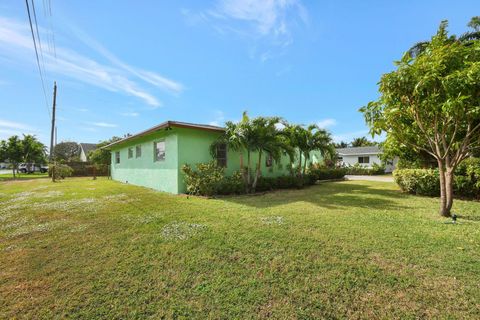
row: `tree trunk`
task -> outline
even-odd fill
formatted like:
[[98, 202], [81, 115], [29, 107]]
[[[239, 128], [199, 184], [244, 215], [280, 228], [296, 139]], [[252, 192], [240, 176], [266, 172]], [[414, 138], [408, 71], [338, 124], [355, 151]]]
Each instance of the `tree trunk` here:
[[440, 208], [439, 212], [441, 216], [448, 217], [450, 217], [450, 211], [447, 206], [447, 193], [445, 168], [444, 164], [442, 160], [438, 160], [438, 165], [440, 181]]
[[302, 168], [301, 170], [302, 166], [302, 153], [300, 150], [299, 155], [299, 164], [298, 171], [298, 175], [301, 176], [302, 170], [301, 172]]
[[249, 193], [250, 191], [250, 180], [251, 182], [250, 175], [251, 158], [251, 154], [249, 149], [247, 152], [247, 161], [246, 174], [245, 172], [246, 178], [246, 192]]
[[254, 181], [252, 187], [253, 191], [255, 191], [259, 176], [260, 176], [261, 172], [261, 160], [262, 152], [260, 149], [259, 154], [259, 156], [256, 171]]
[[16, 179], [15, 170], [15, 165], [12, 166], [13, 175], [13, 179]]
[[446, 196], [446, 207], [448, 214], [448, 216], [451, 216], [451, 211], [453, 204], [453, 183], [454, 177], [453, 172], [454, 168], [448, 167], [446, 169], [445, 176], [445, 180], [446, 188], [445, 186]]
[[307, 163], [307, 157], [305, 157], [304, 161], [303, 172], [303, 176], [305, 176]]

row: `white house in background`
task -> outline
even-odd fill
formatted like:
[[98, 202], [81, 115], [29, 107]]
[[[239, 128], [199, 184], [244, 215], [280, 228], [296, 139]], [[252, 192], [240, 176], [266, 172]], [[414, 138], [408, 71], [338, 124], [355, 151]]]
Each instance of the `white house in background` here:
[[80, 149], [80, 161], [85, 162], [89, 161], [88, 160], [88, 153], [91, 151], [95, 150], [97, 146], [95, 145], [97, 144], [89, 143], [79, 143]]
[[[358, 164], [365, 167], [371, 168], [374, 163], [381, 165], [382, 161], [379, 156], [382, 152], [378, 146], [369, 146], [367, 147], [356, 147], [342, 148], [336, 149], [338, 156], [338, 161], [341, 166], [353, 166]], [[393, 161], [386, 164], [385, 168], [385, 172], [391, 172], [395, 169], [398, 159], [394, 159]]]

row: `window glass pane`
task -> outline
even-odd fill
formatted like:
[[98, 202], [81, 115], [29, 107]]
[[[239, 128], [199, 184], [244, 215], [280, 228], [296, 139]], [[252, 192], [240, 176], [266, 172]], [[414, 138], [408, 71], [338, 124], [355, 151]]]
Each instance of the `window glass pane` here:
[[165, 160], [166, 153], [165, 150], [165, 141], [154, 142], [154, 160], [157, 161], [161, 161]]
[[226, 167], [227, 165], [227, 148], [226, 144], [221, 144], [217, 146], [216, 155], [217, 165], [221, 167]]
[[120, 162], [120, 152], [115, 152], [115, 163], [119, 164]]
[[136, 146], [136, 158], [142, 157], [141, 156], [141, 152], [142, 150], [140, 145], [138, 146]]
[[128, 148], [128, 157], [129, 159], [133, 157], [133, 148]]
[[268, 154], [266, 158], [266, 167], [271, 167], [273, 163], [273, 156], [272, 158], [271, 154]]

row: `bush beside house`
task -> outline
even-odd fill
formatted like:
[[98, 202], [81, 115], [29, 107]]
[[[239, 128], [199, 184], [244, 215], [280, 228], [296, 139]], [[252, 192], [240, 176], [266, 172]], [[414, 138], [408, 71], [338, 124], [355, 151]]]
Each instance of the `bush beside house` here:
[[371, 168], [363, 166], [359, 164], [356, 164], [352, 166], [345, 167], [347, 173], [345, 174], [352, 175], [381, 175], [385, 174], [385, 167], [386, 166], [375, 163], [374, 162]]
[[[207, 196], [219, 195], [242, 194], [247, 193], [247, 189], [240, 171], [235, 171], [233, 175], [225, 176], [224, 168], [217, 166], [215, 160], [207, 163], [198, 163], [195, 170], [189, 165], [183, 165], [182, 170], [188, 194]], [[256, 192], [270, 191], [280, 189], [297, 189], [314, 184], [319, 180], [331, 180], [342, 179], [347, 171], [343, 168], [329, 168], [312, 166], [305, 175], [301, 176], [295, 175], [286, 175], [275, 177], [259, 177], [256, 188]]]

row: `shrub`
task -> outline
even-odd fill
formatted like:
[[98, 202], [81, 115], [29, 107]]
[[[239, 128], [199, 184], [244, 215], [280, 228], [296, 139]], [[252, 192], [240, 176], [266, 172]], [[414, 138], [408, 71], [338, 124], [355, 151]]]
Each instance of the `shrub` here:
[[[439, 174], [437, 169], [396, 169], [393, 174], [395, 181], [404, 192], [415, 194], [431, 196], [438, 196], [440, 192]], [[454, 173], [453, 189], [455, 195], [463, 197], [476, 198], [480, 198], [480, 159], [476, 158], [470, 158], [463, 161], [457, 168]]]
[[221, 183], [224, 178], [224, 168], [217, 166], [216, 161], [211, 161], [207, 163], [200, 163], [196, 165], [197, 170], [192, 169], [190, 165], [185, 164], [182, 168], [182, 172], [184, 173], [184, 180], [186, 185], [187, 193], [195, 195], [199, 195], [210, 196], [217, 194], [220, 187]]
[[50, 164], [48, 170], [48, 171], [50, 178], [54, 172], [55, 176], [55, 179], [64, 179], [73, 175], [73, 170], [70, 166], [63, 164], [59, 164], [53, 165], [55, 164]]
[[345, 175], [348, 169], [344, 168], [329, 168], [313, 165], [315, 166], [311, 166], [309, 170], [309, 174], [311, 175], [310, 179], [321, 180], [325, 180], [342, 179]]
[[385, 174], [385, 166], [374, 163], [371, 168], [368, 168], [357, 163], [356, 165], [346, 167], [347, 171], [346, 175], [347, 174], [352, 175], [378, 175]]
[[246, 192], [246, 188], [243, 179], [242, 175], [240, 171], [236, 171], [230, 176], [224, 176], [220, 183], [217, 192], [217, 194], [225, 195], [232, 194], [242, 194]]

